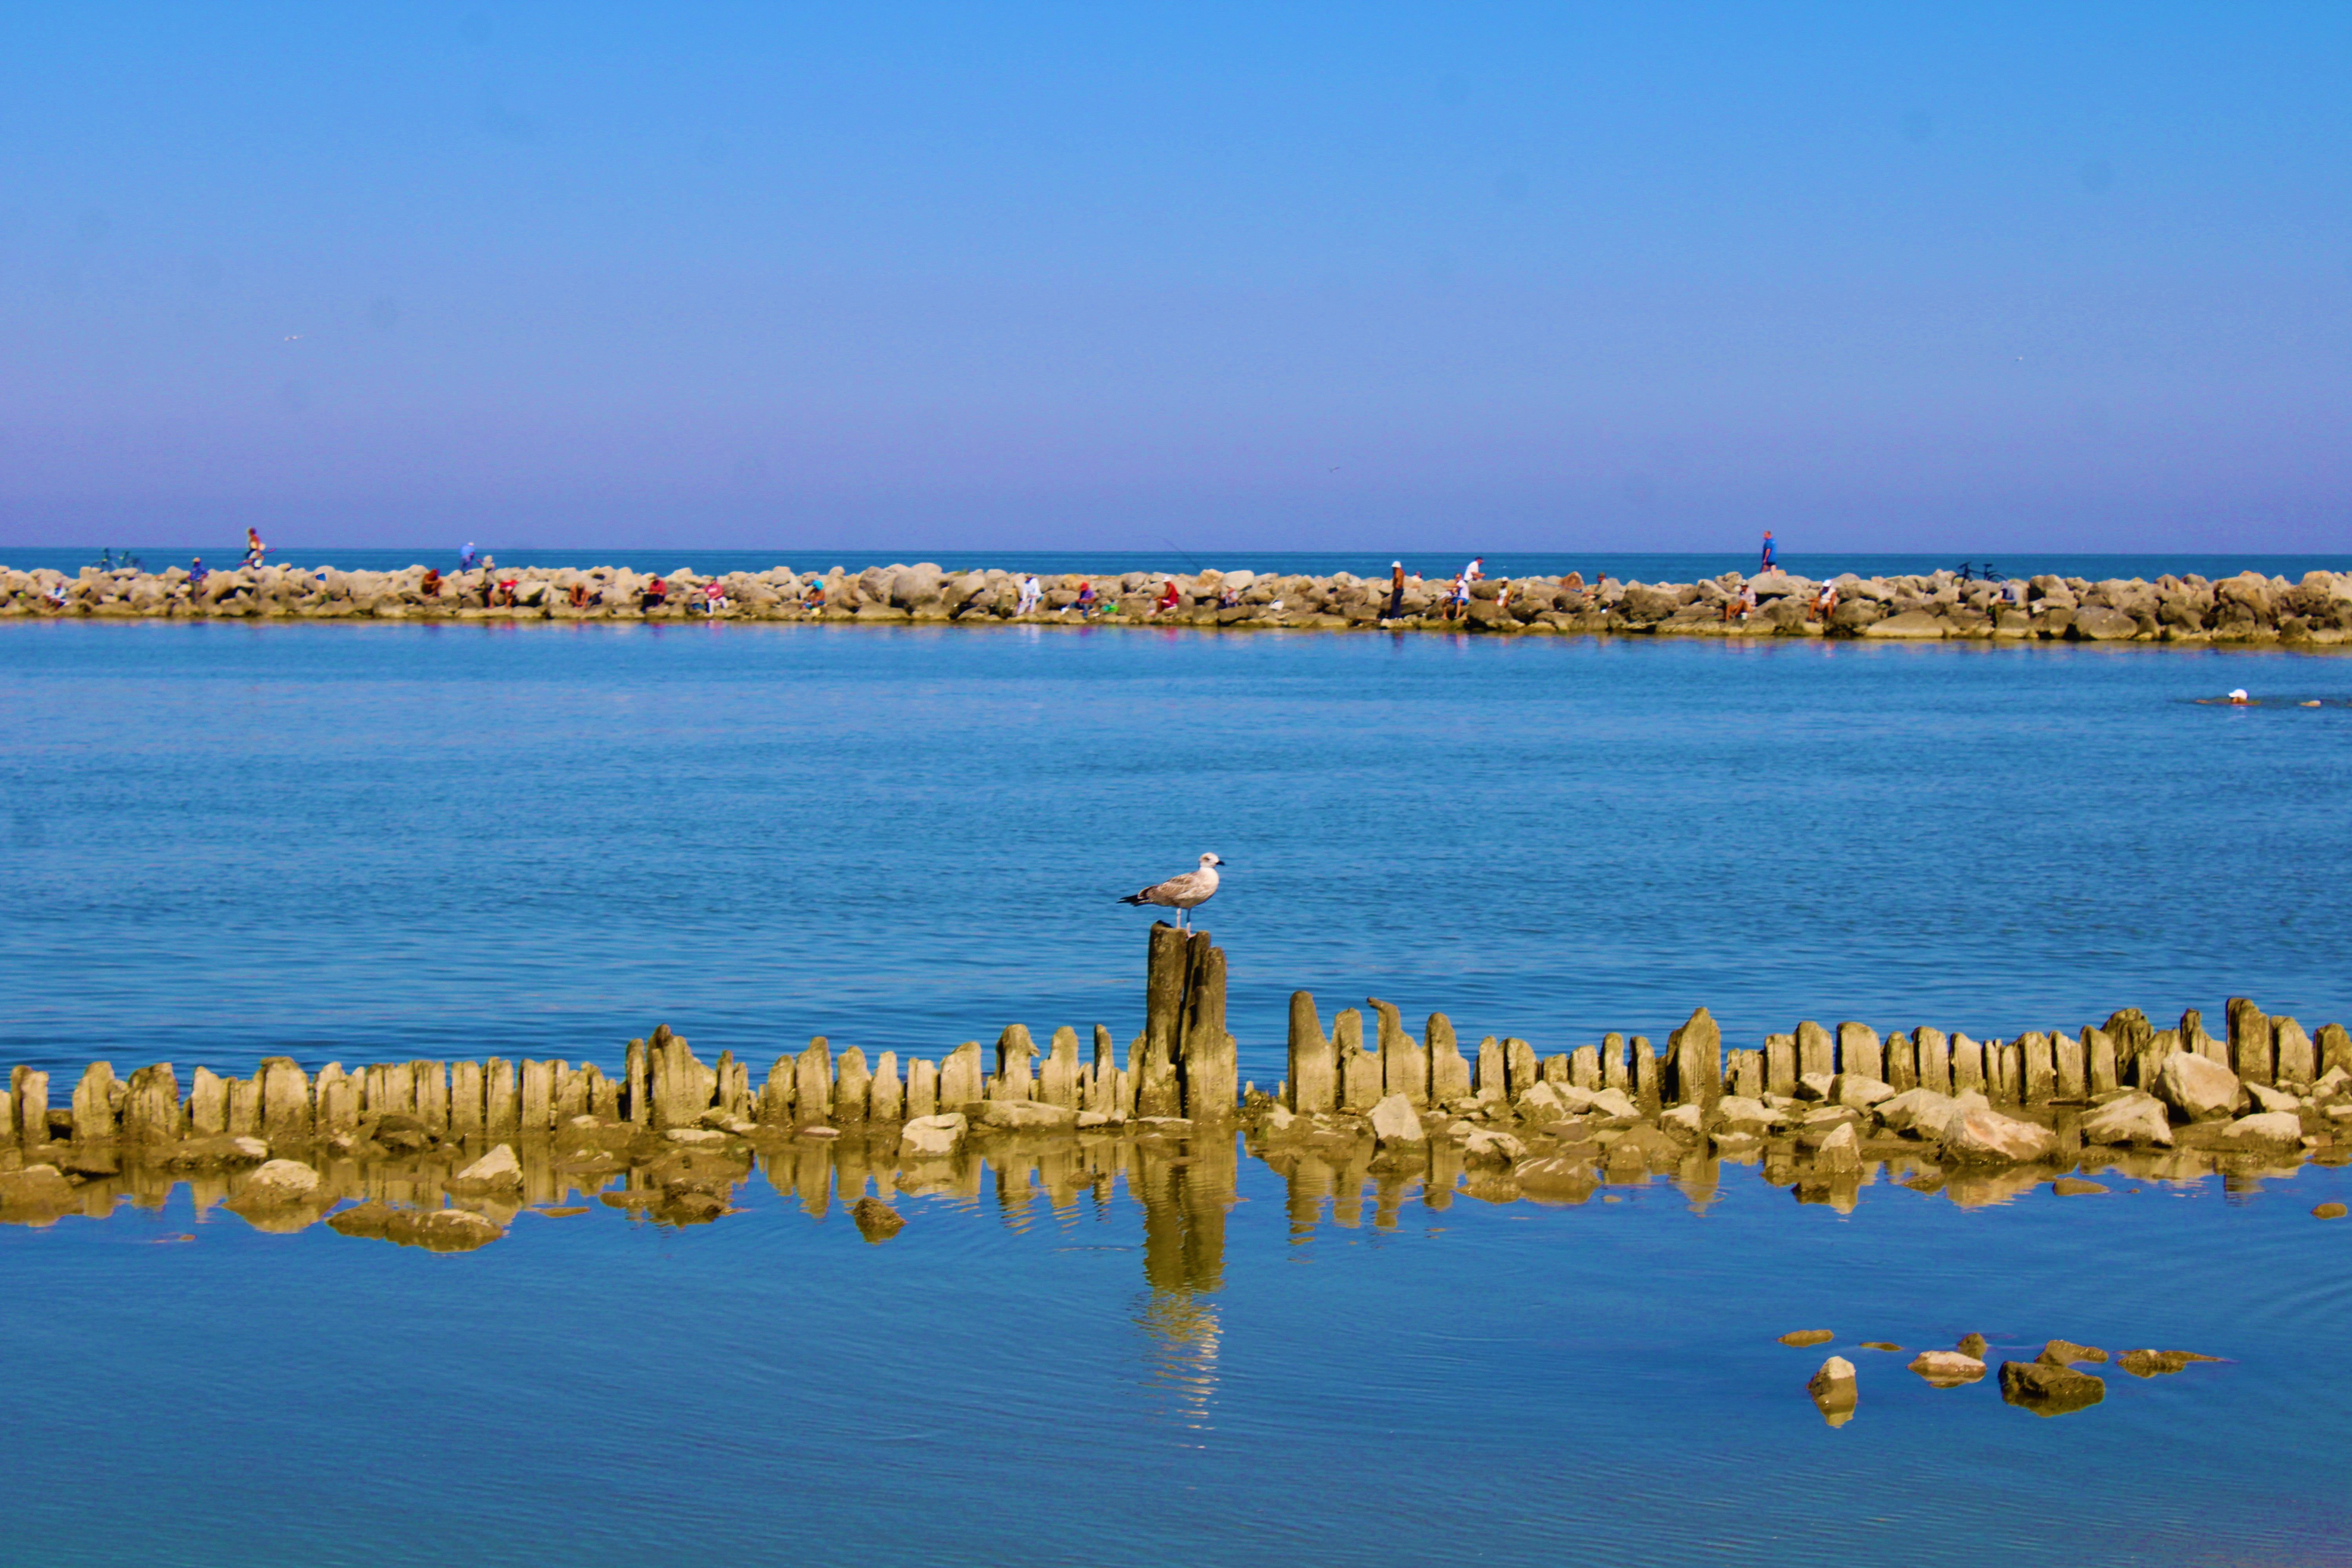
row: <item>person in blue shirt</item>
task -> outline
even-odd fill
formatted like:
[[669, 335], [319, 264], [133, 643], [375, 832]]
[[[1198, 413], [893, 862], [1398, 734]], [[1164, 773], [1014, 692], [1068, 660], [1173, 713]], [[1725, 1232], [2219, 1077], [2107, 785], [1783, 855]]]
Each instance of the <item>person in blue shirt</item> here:
[[1771, 531], [1768, 530], [1764, 531], [1761, 551], [1760, 572], [1771, 572], [1775, 566], [1775, 548]]
[[477, 545], [472, 542], [468, 542], [462, 552], [459, 566], [460, 572], [474, 570], [477, 559]]

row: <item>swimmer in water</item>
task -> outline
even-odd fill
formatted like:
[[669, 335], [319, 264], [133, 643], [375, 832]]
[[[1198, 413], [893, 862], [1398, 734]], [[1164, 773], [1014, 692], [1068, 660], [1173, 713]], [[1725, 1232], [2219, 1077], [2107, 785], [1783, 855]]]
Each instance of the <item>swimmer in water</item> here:
[[2231, 705], [2251, 705], [2251, 700], [2247, 691], [2243, 689], [2234, 689], [2228, 693], [2227, 700]]

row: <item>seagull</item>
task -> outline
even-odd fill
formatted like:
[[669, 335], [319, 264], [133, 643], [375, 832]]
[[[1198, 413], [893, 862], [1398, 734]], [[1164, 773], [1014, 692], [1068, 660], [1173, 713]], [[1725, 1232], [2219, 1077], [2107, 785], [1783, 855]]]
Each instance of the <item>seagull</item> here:
[[1216, 868], [1224, 863], [1213, 852], [1201, 855], [1198, 868], [1123, 898], [1120, 901], [1130, 906], [1152, 905], [1172, 908], [1179, 911], [1179, 930], [1188, 930], [1189, 911], [1209, 900], [1218, 890], [1219, 878]]

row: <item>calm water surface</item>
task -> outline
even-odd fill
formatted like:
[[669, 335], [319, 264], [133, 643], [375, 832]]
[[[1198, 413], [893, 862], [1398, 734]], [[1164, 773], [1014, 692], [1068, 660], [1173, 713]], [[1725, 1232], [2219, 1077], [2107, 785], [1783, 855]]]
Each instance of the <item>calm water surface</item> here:
[[[2252, 995], [2310, 1024], [2352, 1016], [2343, 924], [2352, 664], [2326, 658], [2126, 648], [1827, 646], [797, 627], [187, 626], [0, 625], [0, 960], [13, 982], [0, 1060], [203, 1063], [539, 1054], [606, 1062], [656, 1022], [762, 1062], [809, 1037], [931, 1055], [1013, 1022], [1139, 1026], [1142, 917], [1110, 900], [1213, 848], [1233, 864], [1207, 922], [1231, 955], [1244, 1076], [1278, 1077], [1286, 994], [1306, 985], [1329, 1008], [1374, 994], [1559, 1051], [1612, 1028], [1662, 1034], [1703, 1002], [1739, 1046], [1805, 1016], [2003, 1035]], [[1143, 1213], [1124, 1188], [1067, 1202], [905, 1197], [908, 1230], [885, 1247], [757, 1182], [735, 1215], [693, 1229], [525, 1214], [495, 1247], [448, 1258], [191, 1209], [0, 1230], [0, 1324], [20, 1412], [0, 1437], [13, 1556], [52, 1563], [2345, 1563], [2351, 1227], [2309, 1218], [2343, 1174], [2021, 1199], [1977, 1211], [1880, 1182], [1844, 1216], [1727, 1167], [1711, 1197], [1660, 1183], [1568, 1209], [1407, 1199], [1388, 1226], [1293, 1227], [1279, 1177], [1247, 1160], [1215, 1238], [1155, 1268]], [[1853, 1340], [1942, 1346], [1969, 1331], [2226, 1355], [2053, 1421], [2002, 1405], [1990, 1385], [1938, 1394]], [[1828, 1429], [1801, 1389], [1819, 1357], [1772, 1342], [1806, 1326], [1832, 1327], [1864, 1378], [1858, 1418]], [[2278, 702], [2234, 712], [2194, 700], [2240, 684]]]

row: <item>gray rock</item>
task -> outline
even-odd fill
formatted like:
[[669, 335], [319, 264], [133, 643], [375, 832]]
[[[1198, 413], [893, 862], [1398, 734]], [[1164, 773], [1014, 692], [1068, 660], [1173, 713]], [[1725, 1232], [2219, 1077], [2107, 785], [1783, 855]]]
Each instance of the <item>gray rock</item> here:
[[982, 1105], [980, 1119], [982, 1124], [992, 1129], [1010, 1131], [1040, 1131], [1075, 1129], [1077, 1114], [1073, 1109], [1024, 1099], [991, 1100]]
[[2158, 1075], [2155, 1093], [2175, 1110], [2190, 1121], [2209, 1120], [2231, 1114], [2240, 1100], [2242, 1088], [2236, 1075], [2203, 1056], [2183, 1050], [2165, 1059]]
[[2063, 1415], [2097, 1404], [2104, 1398], [2104, 1383], [2100, 1378], [2046, 1363], [2003, 1362], [2000, 1375], [2003, 1401], [2045, 1416]]
[[1981, 1379], [1987, 1371], [1986, 1363], [1980, 1359], [1956, 1352], [1922, 1352], [1907, 1368], [1937, 1387], [1953, 1387], [1973, 1383]]
[[2234, 1121], [2221, 1134], [2230, 1147], [2273, 1151], [2289, 1151], [2300, 1148], [2303, 1132], [2299, 1116], [2289, 1112], [2271, 1111], [2246, 1116]]
[[1891, 1085], [1877, 1079], [1851, 1073], [1842, 1073], [1835, 1081], [1833, 1098], [1837, 1103], [1858, 1110], [1870, 1110], [1895, 1097], [1895, 1091]]
[[318, 1171], [307, 1164], [288, 1159], [274, 1159], [262, 1163], [247, 1175], [237, 1194], [242, 1202], [259, 1204], [289, 1204], [305, 1201], [316, 1195], [323, 1179]]
[[2129, 615], [2115, 608], [2094, 607], [2079, 610], [2074, 616], [2068, 636], [2078, 640], [2126, 640], [2137, 635], [2139, 628], [2136, 620]]
[[1927, 611], [1916, 609], [1900, 613], [1864, 626], [1858, 635], [1871, 638], [1907, 640], [1927, 640], [1944, 638], [1954, 629], [1950, 622]]
[[2296, 1094], [2261, 1083], [2246, 1082], [2242, 1087], [2258, 1111], [2294, 1113], [2300, 1107], [2300, 1099]]
[[1873, 1109], [1888, 1130], [1900, 1133], [1912, 1132], [1924, 1137], [1937, 1137], [1953, 1103], [1950, 1097], [1919, 1087], [1879, 1101]]
[[2051, 1159], [2057, 1152], [2057, 1137], [2049, 1130], [2032, 1123], [2011, 1119], [1986, 1108], [1956, 1114], [1944, 1130], [1942, 1143], [1945, 1157], [1954, 1163], [1989, 1164], [2025, 1163]]
[[510, 1146], [501, 1143], [456, 1174], [455, 1180], [491, 1186], [520, 1186], [522, 1183], [522, 1172], [519, 1159]]
[[1842, 1122], [1824, 1138], [1815, 1154], [1814, 1169], [1822, 1173], [1840, 1173], [1859, 1172], [1861, 1165], [1858, 1142], [1853, 1122]]
[[1370, 1115], [1371, 1127], [1380, 1144], [1418, 1144], [1424, 1141], [1425, 1135], [1419, 1118], [1404, 1093], [1393, 1093], [1385, 1097], [1373, 1107]]
[[2174, 1142], [2165, 1105], [2151, 1095], [2131, 1090], [2091, 1110], [2080, 1122], [2080, 1133], [2084, 1143], [2106, 1146], [2134, 1144], [2169, 1147]]
[[1526, 1146], [1521, 1140], [1508, 1133], [1484, 1128], [1473, 1130], [1464, 1142], [1463, 1153], [1465, 1162], [1475, 1163], [1515, 1163], [1526, 1155]]

